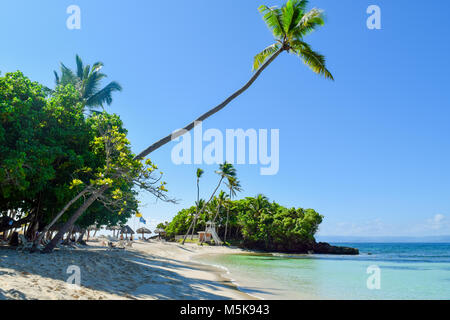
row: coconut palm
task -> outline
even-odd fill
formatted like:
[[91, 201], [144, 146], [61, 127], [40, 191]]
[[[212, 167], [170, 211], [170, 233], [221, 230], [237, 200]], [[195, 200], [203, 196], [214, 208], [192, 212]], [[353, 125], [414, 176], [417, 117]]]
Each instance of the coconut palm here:
[[112, 93], [123, 90], [119, 83], [113, 81], [109, 83], [104, 87], [100, 89], [102, 79], [107, 77], [105, 74], [100, 72], [103, 67], [103, 62], [97, 62], [92, 65], [85, 65], [80, 57], [76, 55], [77, 70], [75, 72], [61, 63], [61, 76], [54, 70], [56, 85], [60, 85], [64, 86], [71, 84], [79, 91], [82, 101], [91, 111], [99, 108], [103, 108], [104, 104], [110, 105], [112, 102]]
[[187, 237], [190, 232], [194, 222], [197, 218], [198, 216], [202, 214], [211, 201], [214, 197], [214, 196], [221, 185], [224, 179], [236, 176], [236, 170], [232, 164], [226, 162], [222, 164], [220, 164], [219, 169], [219, 170], [215, 172], [220, 176], [219, 182], [218, 184], [211, 195], [208, 201], [205, 203], [200, 212], [197, 213], [189, 227], [188, 231], [184, 237], [182, 244], [184, 244]]
[[216, 199], [217, 201], [216, 212], [215, 216], [213, 220], [214, 223], [219, 216], [220, 210], [224, 205], [228, 199], [228, 195], [223, 191], [220, 191], [220, 192]]
[[301, 58], [306, 65], [312, 69], [312, 71], [329, 79], [334, 80], [332, 74], [327, 70], [324, 56], [316, 52], [304, 41], [304, 37], [308, 35], [324, 24], [324, 18], [323, 11], [318, 9], [314, 9], [307, 11], [308, 0], [288, 0], [285, 5], [280, 8], [276, 7], [268, 7], [264, 5], [260, 6], [259, 10], [262, 15], [264, 20], [271, 31], [275, 39], [275, 43], [269, 46], [255, 56], [253, 66], [254, 74], [248, 82], [224, 101], [195, 120], [182, 129], [170, 134], [152, 145], [138, 155], [139, 158], [143, 158], [154, 151], [191, 130], [200, 123], [218, 112], [243, 93], [252, 85], [266, 68], [283, 52], [292, 53]]
[[[227, 180], [226, 185], [228, 188], [230, 201], [235, 195], [236, 197], [237, 192], [241, 192], [242, 190], [240, 183], [240, 181], [235, 177], [228, 177]], [[228, 228], [229, 218], [230, 207], [232, 203], [231, 200], [227, 207], [227, 217], [226, 221], [224, 238], [224, 242], [226, 242]]]
[[[198, 207], [199, 201], [199, 183], [200, 179], [202, 176], [204, 172], [202, 169], [198, 168], [196, 172], [197, 180], [197, 190], [196, 213], [198, 213], [199, 205]], [[192, 229], [191, 239], [192, 241], [195, 230], [196, 224], [196, 220], [194, 216], [194, 225]]]

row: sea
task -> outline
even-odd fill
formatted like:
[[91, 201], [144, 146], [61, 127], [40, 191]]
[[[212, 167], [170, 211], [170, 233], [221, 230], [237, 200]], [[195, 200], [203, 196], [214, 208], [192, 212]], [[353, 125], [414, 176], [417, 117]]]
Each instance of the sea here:
[[302, 255], [273, 253], [269, 254], [257, 254], [251, 253], [227, 255], [210, 255], [197, 258], [198, 262], [216, 266], [224, 270], [224, 275], [233, 281], [241, 291], [260, 299], [271, 299], [294, 300], [304, 299], [385, 300], [409, 299], [418, 300], [446, 300], [450, 299], [450, 243], [333, 243], [335, 245], [352, 247], [360, 249], [360, 255], [355, 256], [327, 255]]

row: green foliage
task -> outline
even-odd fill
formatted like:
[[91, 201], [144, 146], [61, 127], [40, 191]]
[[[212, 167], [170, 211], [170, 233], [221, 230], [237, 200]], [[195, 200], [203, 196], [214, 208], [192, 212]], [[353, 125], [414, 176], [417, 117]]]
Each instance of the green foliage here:
[[[9, 73], [0, 78], [0, 213], [5, 213], [9, 210], [18, 211], [18, 217], [26, 218], [33, 223], [39, 222], [40, 229], [52, 221], [66, 204], [87, 187], [94, 189], [107, 184], [109, 188], [96, 203], [83, 213], [76, 223], [82, 227], [93, 225], [115, 225], [124, 223], [137, 212], [138, 206], [136, 187], [152, 192], [156, 196], [164, 199], [167, 192], [166, 185], [159, 177], [153, 177], [158, 167], [149, 160], [143, 161], [134, 159], [123, 123], [117, 115], [112, 115], [105, 112], [86, 115], [84, 111], [85, 103], [77, 86], [69, 80], [76, 75], [66, 71], [59, 84], [49, 97], [44, 87], [31, 81], [19, 72]], [[82, 196], [58, 221], [64, 223], [85, 200]]]
[[[293, 208], [289, 209], [268, 200], [264, 195], [232, 201], [215, 197], [203, 214], [199, 217], [195, 232], [205, 230], [205, 224], [217, 211], [218, 205], [222, 203], [216, 222], [219, 236], [223, 238], [228, 210], [229, 209], [228, 227], [234, 244], [238, 239], [246, 247], [266, 250], [293, 251], [307, 244], [314, 242], [314, 237], [324, 217], [312, 209]], [[165, 228], [168, 238], [174, 239], [175, 236], [184, 234], [192, 221], [192, 216], [196, 211], [196, 206], [181, 210]]]
[[0, 207], [2, 211], [8, 209], [28, 208], [32, 205], [27, 201], [23, 203], [24, 199], [35, 198], [45, 187], [47, 182], [54, 177], [55, 173], [54, 169], [51, 165], [56, 158], [54, 146], [41, 143], [45, 136], [46, 114], [45, 110], [46, 102], [42, 86], [29, 80], [20, 72], [6, 74], [0, 78]]

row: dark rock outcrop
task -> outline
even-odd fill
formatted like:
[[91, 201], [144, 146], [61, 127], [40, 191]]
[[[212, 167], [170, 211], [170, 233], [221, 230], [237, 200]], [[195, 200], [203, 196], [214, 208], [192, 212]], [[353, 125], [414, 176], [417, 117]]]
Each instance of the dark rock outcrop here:
[[294, 253], [292, 254], [322, 254], [345, 255], [359, 255], [359, 250], [354, 248], [347, 247], [333, 246], [327, 243], [322, 242], [318, 243], [314, 241], [302, 241], [282, 243], [273, 244], [273, 243], [243, 241], [240, 246], [241, 247], [246, 249], [259, 250], [267, 252]]
[[355, 248], [347, 247], [333, 246], [327, 243], [319, 242], [321, 243], [315, 243], [313, 246], [312, 251], [316, 254], [327, 254], [346, 255], [357, 255], [359, 254], [359, 250]]

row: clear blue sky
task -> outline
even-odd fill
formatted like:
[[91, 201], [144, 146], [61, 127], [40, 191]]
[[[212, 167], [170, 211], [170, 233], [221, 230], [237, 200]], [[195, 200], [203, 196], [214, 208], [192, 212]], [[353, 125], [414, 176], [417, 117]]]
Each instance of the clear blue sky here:
[[[274, 176], [260, 176], [258, 166], [236, 166], [245, 191], [240, 196], [250, 196], [262, 193], [286, 206], [314, 208], [326, 217], [320, 232], [324, 235], [450, 235], [450, 147], [449, 32], [448, 15], [450, 4], [447, 0], [424, 2], [415, 1], [315, 0], [310, 5], [325, 9], [328, 17], [327, 26], [307, 38], [314, 48], [327, 56], [328, 65], [337, 81], [331, 82], [316, 76], [295, 57], [285, 54], [277, 59], [248, 92], [204, 124], [204, 128], [255, 128], [280, 129], [280, 172]], [[105, 63], [105, 73], [122, 84], [124, 91], [116, 96], [109, 111], [118, 113], [124, 121], [136, 152], [196, 117], [221, 101], [250, 77], [252, 57], [273, 41], [256, 8], [261, 4], [275, 5], [283, 2], [270, 0], [184, 1], [164, 1], [48, 0], [42, 1], [6, 0], [0, 2], [0, 69], [3, 73], [19, 69], [34, 80], [53, 87], [53, 72], [61, 61], [73, 67], [76, 52], [89, 64], [99, 60]], [[174, 166], [170, 157], [173, 144], [156, 151], [151, 157], [165, 173], [171, 195], [182, 200], [179, 205], [164, 204], [142, 195], [144, 217], [151, 222], [168, 220], [181, 208], [192, 204], [196, 198], [195, 166]], [[382, 11], [382, 30], [368, 30], [366, 8], [372, 4], [379, 5]], [[68, 30], [66, 8], [72, 4], [81, 6], [82, 30]], [[215, 166], [204, 166], [206, 173], [201, 185], [203, 198], [207, 196], [216, 182]]]

